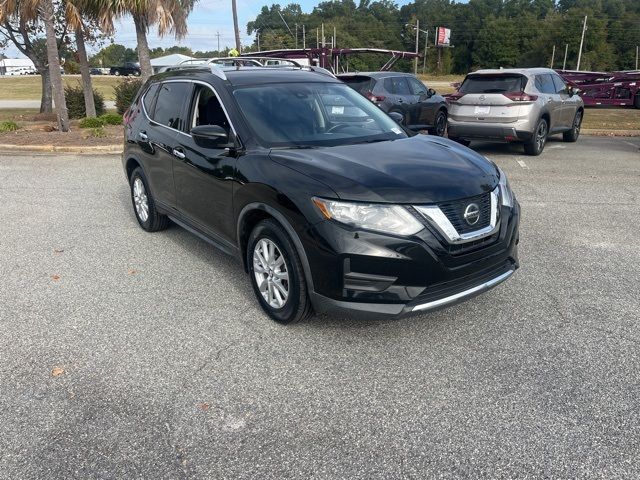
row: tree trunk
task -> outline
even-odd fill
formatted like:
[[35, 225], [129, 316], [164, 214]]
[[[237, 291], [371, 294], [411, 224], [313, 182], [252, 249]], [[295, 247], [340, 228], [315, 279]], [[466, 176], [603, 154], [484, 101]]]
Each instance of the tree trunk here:
[[232, 8], [234, 27], [235, 37], [236, 49], [240, 54], [241, 52], [241, 45], [238, 21], [237, 9], [236, 0], [232, 0]]
[[153, 75], [153, 70], [150, 61], [150, 55], [147, 37], [147, 22], [138, 15], [133, 16], [136, 31], [138, 56], [141, 70], [142, 79], [144, 83], [149, 77]]
[[60, 70], [60, 65], [58, 49], [54, 25], [54, 12], [52, 0], [43, 0], [41, 4], [42, 12], [42, 19], [45, 26], [47, 54], [52, 87], [56, 111], [58, 118], [58, 125], [61, 132], [69, 132], [69, 120], [64, 91], [62, 77]]
[[51, 113], [53, 109], [51, 79], [50, 73], [48, 67], [43, 68], [45, 69], [38, 69], [41, 77], [42, 91], [40, 109], [40, 113]]
[[86, 117], [96, 117], [96, 110], [93, 93], [92, 83], [89, 65], [85, 47], [84, 35], [82, 25], [81, 25], [76, 28], [75, 35], [79, 60], [80, 70], [82, 80], [85, 105], [85, 113]]

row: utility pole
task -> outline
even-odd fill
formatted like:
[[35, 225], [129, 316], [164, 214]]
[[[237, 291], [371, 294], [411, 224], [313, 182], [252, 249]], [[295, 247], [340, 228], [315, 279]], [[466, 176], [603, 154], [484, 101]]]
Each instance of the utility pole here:
[[425, 46], [423, 64], [423, 74], [426, 74], [427, 55], [428, 41], [428, 31], [429, 30], [425, 31], [426, 36], [425, 37]]
[[319, 42], [319, 28], [317, 28], [316, 31], [316, 39], [317, 47], [318, 49], [320, 45]]
[[232, 0], [232, 8], [234, 27], [235, 36], [236, 50], [240, 53], [241, 53], [241, 49], [240, 34], [238, 24], [238, 20], [236, 0]]
[[[415, 52], [417, 56], [419, 52], [419, 32], [420, 34], [419, 25], [419, 21], [417, 18], [416, 23], [416, 33]], [[418, 63], [418, 57], [416, 56], [414, 63], [414, 74], [417, 75]]]
[[336, 48], [336, 42], [337, 36], [336, 31], [336, 27], [334, 26], [333, 30], [334, 30], [332, 46], [332, 48]]
[[565, 47], [565, 51], [563, 65], [563, 70], [566, 70], [566, 64], [568, 49], [568, 44], [566, 44]]
[[325, 36], [324, 29], [324, 25], [322, 22], [321, 27], [321, 36], [322, 48], [326, 47], [325, 46]]
[[639, 51], [639, 46], [637, 44], [636, 49], [636, 54], [635, 69], [638, 70]]
[[216, 34], [217, 40], [217, 50], [219, 56], [220, 48], [220, 35], [219, 30]]
[[581, 58], [582, 51], [585, 34], [585, 33], [587, 29], [587, 16], [585, 15], [582, 33], [577, 64], [577, 68], [578, 72], [580, 70]]
[[260, 52], [261, 51], [260, 46], [260, 31], [256, 32], [257, 44], [258, 52]]
[[298, 25], [296, 22], [295, 27], [295, 48], [298, 49]]
[[552, 70], [553, 66], [555, 57], [555, 53], [556, 47], [557, 46], [553, 45], [552, 57], [551, 60], [550, 67]]
[[302, 31], [303, 45], [303, 49], [306, 49], [306, 40], [305, 29], [305, 25], [302, 25]]

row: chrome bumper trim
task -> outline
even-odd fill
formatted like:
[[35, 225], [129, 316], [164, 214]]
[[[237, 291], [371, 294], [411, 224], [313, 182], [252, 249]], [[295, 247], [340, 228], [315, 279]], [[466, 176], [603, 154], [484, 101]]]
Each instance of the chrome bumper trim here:
[[509, 270], [501, 275], [462, 292], [440, 299], [414, 306], [411, 311], [431, 310], [451, 303], [454, 303], [467, 297], [472, 295], [486, 291], [504, 281], [512, 275], [515, 270]]

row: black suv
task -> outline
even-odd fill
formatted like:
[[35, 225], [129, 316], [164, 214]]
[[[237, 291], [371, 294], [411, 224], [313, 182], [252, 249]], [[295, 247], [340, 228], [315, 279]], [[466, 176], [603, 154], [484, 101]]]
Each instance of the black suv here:
[[214, 67], [167, 72], [147, 80], [125, 116], [125, 147], [123, 159], [137, 221], [144, 230], [155, 231], [168, 227], [169, 219], [242, 260], [261, 306], [274, 320], [284, 323], [299, 321], [315, 311], [392, 316], [435, 309], [469, 298], [507, 279], [519, 265], [517, 256], [519, 208], [503, 172], [484, 157], [444, 138], [408, 133], [366, 98], [328, 74], [303, 68]]
[[127, 62], [123, 65], [119, 66], [111, 67], [109, 73], [110, 75], [121, 76], [127, 76], [131, 75], [136, 76], [141, 76], [141, 69], [138, 63], [132, 62]]

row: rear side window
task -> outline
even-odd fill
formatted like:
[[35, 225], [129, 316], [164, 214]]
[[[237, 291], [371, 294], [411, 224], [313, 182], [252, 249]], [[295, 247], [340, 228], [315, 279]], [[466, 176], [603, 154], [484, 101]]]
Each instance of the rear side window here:
[[460, 87], [459, 92], [467, 94], [492, 93], [519, 92], [524, 91], [527, 83], [527, 78], [521, 75], [507, 74], [497, 74], [495, 75], [471, 75], [467, 76]]
[[342, 81], [355, 90], [362, 94], [365, 94], [372, 91], [375, 84], [374, 80], [370, 77], [364, 76], [352, 76], [348, 77], [340, 77], [341, 82]]
[[155, 96], [158, 90], [159, 84], [152, 84], [145, 93], [144, 96], [143, 101], [146, 112], [151, 118], [153, 115], [153, 108], [154, 104]]
[[187, 123], [184, 117], [184, 107], [189, 101], [189, 97], [191, 90], [191, 84], [183, 82], [169, 82], [161, 84], [155, 106], [154, 114], [151, 118], [156, 122], [162, 125], [178, 130], [185, 131], [187, 127]]
[[551, 94], [556, 94], [556, 87], [550, 74], [540, 74], [535, 76], [535, 85], [537, 90], [542, 93]]

